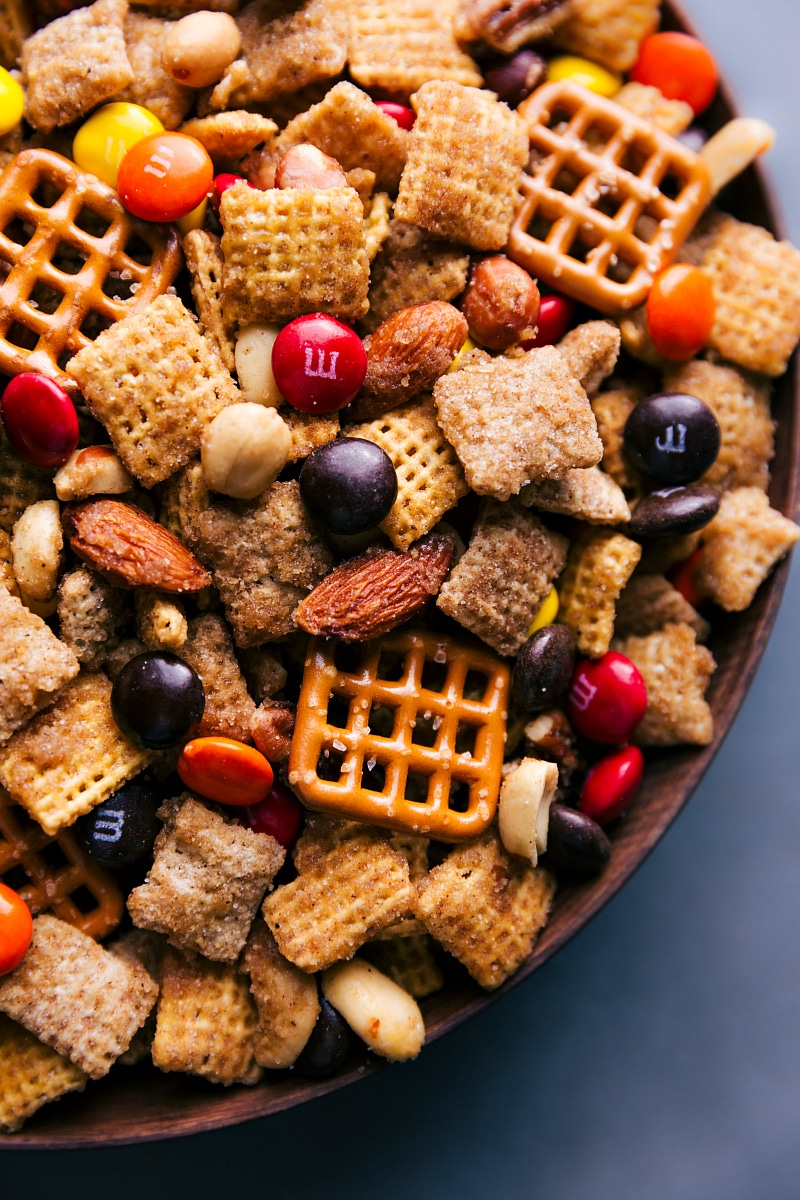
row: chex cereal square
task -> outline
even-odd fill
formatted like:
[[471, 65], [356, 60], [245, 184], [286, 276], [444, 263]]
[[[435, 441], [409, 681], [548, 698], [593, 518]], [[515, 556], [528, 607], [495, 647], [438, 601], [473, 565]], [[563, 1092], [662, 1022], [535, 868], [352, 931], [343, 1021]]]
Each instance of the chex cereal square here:
[[162, 48], [170, 23], [159, 17], [150, 16], [144, 13], [128, 11], [124, 24], [125, 49], [133, 74], [130, 84], [116, 95], [115, 99], [134, 103], [146, 108], [160, 120], [165, 129], [176, 129], [192, 106], [194, 99], [193, 90], [177, 82], [162, 64]]
[[557, 44], [574, 53], [599, 63], [614, 71], [628, 71], [637, 60], [642, 41], [658, 28], [660, 0], [572, 0], [567, 18], [557, 29], [554, 36]]
[[599, 530], [586, 533], [572, 547], [567, 567], [559, 585], [559, 620], [574, 631], [580, 651], [592, 657], [601, 658], [608, 650], [614, 631], [615, 605], [618, 597], [641, 558], [642, 550], [639, 544], [621, 534]]
[[224, 264], [219, 237], [200, 228], [186, 234], [182, 242], [187, 266], [191, 275], [192, 293], [195, 301], [201, 333], [213, 343], [225, 368], [232, 372], [235, 366], [234, 343], [231, 331], [223, 316], [222, 297], [222, 277]]
[[80, 665], [77, 657], [69, 646], [57, 638], [41, 618], [30, 611], [4, 587], [0, 587], [0, 654], [3, 666], [0, 682], [0, 743], [6, 742], [12, 734], [23, 726], [38, 712], [53, 702], [63, 687], [79, 673]]
[[615, 648], [632, 661], [643, 676], [647, 690], [647, 711], [634, 736], [636, 743], [645, 746], [667, 746], [686, 743], [705, 745], [713, 738], [713, 716], [704, 696], [711, 676], [717, 667], [713, 655], [706, 647], [697, 645], [695, 631], [689, 624], [666, 624], [663, 629], [643, 637], [632, 636], [615, 643]]
[[613, 525], [630, 521], [630, 510], [623, 491], [610, 476], [598, 467], [570, 469], [562, 480], [546, 480], [523, 487], [518, 497], [524, 505], [541, 510], [575, 517], [590, 524]]
[[661, 630], [668, 624], [686, 624], [694, 630], [698, 642], [703, 643], [708, 639], [711, 627], [682, 594], [660, 573], [641, 573], [637, 570], [624, 588], [617, 601], [614, 628], [615, 636], [623, 638], [632, 635], [642, 637]]
[[259, 918], [253, 925], [242, 959], [242, 966], [250, 978], [250, 987], [259, 1015], [253, 1041], [256, 1062], [266, 1069], [284, 1069], [293, 1064], [304, 1047], [313, 1030], [320, 1012], [316, 978], [300, 970], [282, 956], [270, 930]]
[[15, 1131], [42, 1106], [71, 1092], [84, 1090], [88, 1076], [68, 1059], [40, 1041], [20, 1025], [0, 1014], [0, 1130]]
[[218, 614], [209, 613], [192, 618], [189, 623], [187, 639], [177, 652], [200, 675], [205, 694], [205, 707], [201, 719], [192, 736], [220, 735], [244, 742], [250, 742], [250, 724], [255, 712], [255, 703], [247, 690], [247, 686], [234, 652], [233, 642], [224, 619]]
[[741, 612], [751, 603], [757, 590], [775, 564], [784, 556], [800, 537], [800, 527], [771, 507], [765, 493], [756, 487], [742, 487], [726, 492], [722, 497], [717, 515], [701, 532], [702, 557], [695, 571], [695, 576], [699, 590], [729, 612]]
[[388, 235], [372, 265], [369, 292], [369, 312], [359, 325], [363, 332], [372, 332], [387, 318], [402, 309], [433, 300], [450, 301], [460, 294], [466, 286], [470, 258], [462, 247], [428, 234], [417, 226], [398, 221], [393, 218], [390, 222]]

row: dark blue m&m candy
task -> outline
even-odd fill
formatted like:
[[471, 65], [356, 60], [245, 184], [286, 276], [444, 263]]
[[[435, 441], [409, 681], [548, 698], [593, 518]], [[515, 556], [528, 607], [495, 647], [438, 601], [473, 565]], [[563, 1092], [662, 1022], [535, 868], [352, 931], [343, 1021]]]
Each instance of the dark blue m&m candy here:
[[666, 484], [686, 484], [698, 480], [713, 465], [719, 452], [721, 436], [718, 421], [710, 407], [701, 400], [689, 394], [677, 393], [663, 393], [648, 397], [639, 403], [628, 416], [624, 431], [624, 449], [629, 460], [640, 470]]
[[161, 827], [156, 813], [162, 798], [152, 785], [144, 780], [127, 783], [107, 800], [98, 805], [76, 823], [75, 834], [79, 843], [93, 859], [108, 867], [119, 868], [131, 866], [150, 852], [155, 838]]

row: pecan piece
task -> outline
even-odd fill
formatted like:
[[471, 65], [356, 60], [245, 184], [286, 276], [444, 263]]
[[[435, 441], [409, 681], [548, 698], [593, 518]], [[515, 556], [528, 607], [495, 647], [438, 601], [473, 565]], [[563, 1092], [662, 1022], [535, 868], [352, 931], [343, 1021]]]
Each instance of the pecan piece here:
[[389, 632], [420, 611], [429, 597], [437, 593], [451, 565], [453, 554], [453, 541], [444, 534], [430, 534], [406, 552], [387, 550], [372, 551], [341, 565], [325, 578], [301, 603], [295, 614], [295, 623], [311, 634], [357, 641], [364, 640]]
[[461, 0], [455, 23], [456, 36], [463, 42], [483, 41], [502, 53], [512, 53], [526, 43], [538, 40], [548, 35], [568, 16], [571, 6], [571, 0]]
[[278, 763], [288, 758], [295, 721], [295, 705], [286, 701], [268, 701], [259, 706], [253, 715], [250, 725], [250, 733], [257, 748], [271, 763]]
[[185, 546], [171, 533], [133, 505], [120, 501], [103, 499], [67, 506], [62, 513], [62, 527], [72, 549], [81, 560], [117, 586], [142, 587], [169, 593], [186, 593], [199, 591], [211, 583], [211, 575]]

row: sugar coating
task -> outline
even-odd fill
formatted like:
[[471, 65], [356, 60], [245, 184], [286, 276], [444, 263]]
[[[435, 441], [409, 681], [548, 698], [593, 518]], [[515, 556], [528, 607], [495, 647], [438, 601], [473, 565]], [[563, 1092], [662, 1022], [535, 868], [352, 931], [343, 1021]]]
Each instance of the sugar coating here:
[[204, 145], [218, 170], [229, 169], [237, 165], [239, 161], [265, 143], [270, 143], [278, 130], [276, 123], [267, 117], [244, 110], [234, 110], [191, 119], [181, 127], [181, 132], [195, 138]]
[[299, 3], [289, 3], [285, 0], [255, 0], [240, 10], [235, 18], [241, 35], [240, 58], [233, 63], [211, 93], [209, 103], [212, 109], [238, 108], [296, 91], [318, 81], [335, 77], [344, 67], [347, 56], [348, 22], [347, 6], [335, 0], [303, 0]]
[[643, 636], [662, 630], [666, 624], [687, 624], [694, 630], [698, 642], [704, 643], [708, 638], [711, 628], [709, 624], [671, 583], [661, 574], [644, 574], [637, 570], [622, 591], [617, 601], [614, 629], [616, 637]]
[[356, 320], [368, 311], [369, 262], [366, 255], [363, 204], [354, 188], [320, 189], [296, 188], [259, 191], [242, 182], [225, 190], [220, 203], [220, 219], [223, 226], [222, 249], [224, 260], [222, 297], [225, 323], [247, 325], [261, 321], [269, 322], [322, 311], [344, 320]]
[[56, 126], [67, 125], [126, 87], [133, 80], [133, 72], [126, 53], [123, 25], [128, 8], [127, 0], [97, 0], [91, 6], [75, 10], [49, 23], [25, 41], [21, 53], [22, 83], [26, 93], [26, 117], [35, 128], [47, 133]]
[[24, 40], [30, 35], [30, 18], [22, 0], [0, 0], [0, 65], [9, 70], [16, 66]]
[[[161, 964], [165, 943], [163, 938], [153, 932], [136, 929], [131, 929], [106, 946], [109, 952], [125, 961], [143, 968], [160, 987]], [[152, 1045], [156, 1029], [156, 1012], [154, 1007], [149, 1014], [143, 1026], [137, 1031], [128, 1048], [118, 1060], [121, 1065], [132, 1065], [151, 1058]]]
[[477, 521], [468, 547], [441, 588], [437, 601], [439, 608], [504, 655], [514, 654], [524, 642], [532, 619], [567, 560], [568, 539], [546, 529], [539, 519], [515, 501], [502, 504], [490, 500]]
[[[426, 876], [429, 868], [428, 853], [430, 839], [393, 830], [390, 834], [390, 845], [404, 854], [408, 862], [410, 882], [414, 886]], [[418, 936], [425, 933], [424, 926], [415, 918], [411, 917], [383, 929], [375, 937], [375, 941], [393, 940], [397, 938], [406, 938]]]
[[85, 567], [80, 567], [63, 575], [58, 588], [58, 604], [59, 632], [61, 641], [70, 648], [83, 666], [93, 669], [101, 665], [108, 651], [118, 645], [123, 628], [130, 616], [130, 601], [128, 595], [110, 584], [99, 575]]
[[17, 1023], [0, 1014], [0, 1129], [10, 1132], [20, 1129], [26, 1120], [44, 1105], [71, 1092], [84, 1090], [88, 1076], [67, 1058], [43, 1043]]
[[221, 363], [212, 345], [201, 336], [194, 319], [177, 296], [162, 295], [141, 312], [121, 319], [71, 359], [66, 371], [78, 384], [95, 417], [103, 423], [122, 462], [141, 483], [150, 488], [181, 468], [199, 449], [203, 430], [223, 407], [239, 399], [238, 389]]
[[196, 306], [201, 332], [213, 343], [223, 365], [229, 372], [235, 369], [234, 343], [231, 331], [224, 318], [222, 303], [222, 277], [224, 265], [219, 237], [204, 230], [192, 230], [184, 236], [183, 245], [187, 266], [191, 275], [191, 287]]
[[544, 511], [573, 516], [590, 524], [613, 525], [630, 521], [630, 510], [623, 491], [610, 476], [598, 467], [570, 469], [563, 480], [548, 480], [523, 486], [518, 498], [524, 505]]
[[144, 969], [114, 956], [82, 932], [46, 913], [34, 919], [33, 941], [25, 958], [16, 970], [0, 979], [0, 1009], [60, 1054], [65, 1055], [92, 1078], [102, 1078], [126, 1048], [154, 1005], [159, 988]]
[[390, 216], [392, 205], [388, 192], [379, 192], [366, 203], [364, 225], [365, 231], [365, 247], [368, 259], [372, 264], [377, 256], [390, 234]]
[[694, 573], [699, 590], [729, 612], [741, 612], [753, 601], [756, 591], [778, 561], [785, 556], [800, 536], [800, 527], [771, 507], [764, 492], [754, 487], [742, 487], [726, 492], [722, 497], [717, 515], [701, 534], [703, 553]]
[[256, 1009], [249, 992], [247, 978], [230, 964], [214, 962], [167, 947], [164, 954], [161, 972], [161, 983], [152, 1053], [154, 1065], [164, 1072], [186, 1072], [226, 1086], [236, 1083], [254, 1085], [263, 1074], [253, 1057], [253, 1042], [257, 1019]]
[[184, 606], [176, 596], [162, 594], [138, 588], [135, 594], [136, 626], [137, 635], [147, 649], [167, 651], [177, 653], [185, 643], [188, 633], [188, 625]]
[[409, 915], [415, 894], [409, 878], [408, 862], [404, 855], [391, 847], [386, 836], [370, 828], [348, 823], [344, 835], [332, 845], [327, 832], [319, 839], [307, 830], [297, 849], [294, 860], [300, 874], [297, 879], [276, 889], [264, 902], [263, 914], [282, 954], [303, 971], [312, 972], [325, 969], [338, 961], [351, 958], [362, 944], [383, 928]]
[[698, 226], [692, 238], [682, 247], [681, 258], [697, 264], [711, 281], [716, 305], [715, 321], [708, 345], [729, 361], [741, 367], [775, 377], [783, 373], [800, 336], [800, 252], [787, 241], [777, 242], [765, 228], [738, 221], [733, 217], [719, 212], [709, 214]]
[[444, 985], [444, 977], [432, 951], [433, 943], [421, 922], [417, 922], [421, 932], [407, 936], [398, 936], [385, 940], [376, 941], [368, 945], [366, 957], [381, 971], [416, 999], [421, 999], [442, 989]]
[[207, 806], [187, 792], [177, 799], [163, 804], [158, 814], [165, 823], [155, 842], [153, 864], [144, 883], [130, 893], [127, 907], [136, 926], [165, 934], [172, 945], [188, 950], [195, 950], [214, 961], [235, 962], [244, 945], [259, 902], [285, 858], [285, 851], [272, 836], [253, 832]]
[[254, 1051], [256, 1062], [266, 1069], [281, 1069], [289, 1067], [295, 1062], [312, 1033], [320, 1011], [316, 978], [301, 971], [282, 956], [268, 927], [260, 919], [254, 922], [242, 959], [242, 965], [250, 977], [250, 988], [258, 1010], [258, 1025], [254, 1035]]
[[579, 651], [596, 659], [605, 654], [613, 637], [616, 601], [641, 557], [642, 550], [640, 545], [621, 534], [598, 530], [584, 533], [572, 547], [567, 567], [559, 584], [559, 620], [575, 632]]
[[468, 485], [479, 494], [506, 500], [527, 484], [548, 479], [563, 479], [569, 470], [597, 465], [602, 456], [602, 445], [586, 393], [567, 366], [558, 350], [550, 345], [511, 357], [489, 358], [475, 350], [466, 356], [460, 369], [437, 380], [433, 391], [440, 427], [463, 465]]
[[201, 462], [198, 456], [184, 468], [172, 476], [158, 489], [159, 509], [158, 515], [160, 523], [193, 550], [197, 549], [193, 533], [195, 519], [211, 505], [211, 495], [206, 485]]
[[409, 138], [407, 162], [403, 172], [394, 213], [399, 220], [418, 225], [430, 232], [466, 244], [478, 250], [498, 250], [505, 245], [520, 198], [518, 190], [522, 167], [527, 163], [529, 152], [528, 134], [523, 121], [490, 93], [439, 79], [423, 85], [412, 99], [417, 117]]
[[8, 440], [5, 436], [0, 443], [0, 529], [10, 535], [17, 521], [27, 507], [41, 500], [55, 499], [55, 494], [52, 472], [34, 467], [21, 458], [10, 445]]
[[591, 405], [597, 424], [597, 430], [603, 445], [602, 468], [631, 499], [644, 491], [642, 476], [629, 462], [623, 448], [623, 434], [626, 421], [635, 406], [644, 396], [644, 391], [635, 385], [621, 384], [593, 397]]
[[721, 443], [716, 461], [702, 477], [702, 481], [720, 492], [737, 487], [755, 486], [766, 492], [770, 478], [769, 465], [774, 454], [775, 425], [770, 412], [770, 387], [767, 382], [735, 368], [698, 360], [669, 369], [665, 376], [664, 385], [666, 390], [687, 393], [703, 401], [712, 409], [720, 425]]
[[7, 742], [13, 733], [23, 727], [38, 712], [52, 703], [64, 686], [78, 674], [80, 664], [72, 649], [56, 637], [42, 619], [31, 612], [5, 588], [0, 588], [0, 660], [3, 664], [0, 679], [0, 743]]
[[631, 636], [615, 644], [615, 648], [632, 661], [644, 678], [647, 690], [647, 711], [634, 736], [634, 741], [643, 746], [667, 746], [688, 743], [702, 745], [708, 744], [713, 738], [713, 716], [704, 696], [711, 676], [716, 668], [714, 657], [706, 647], [697, 645], [695, 631], [687, 624], [666, 624], [663, 629], [643, 637]]
[[176, 129], [192, 106], [195, 94], [193, 90], [177, 82], [162, 64], [162, 45], [172, 22], [138, 12], [129, 11], [126, 15], [124, 25], [125, 48], [132, 71], [132, 80], [115, 98], [121, 101], [132, 102], [148, 109], [169, 130]]
[[555, 31], [554, 38], [557, 44], [577, 55], [588, 58], [614, 71], [627, 72], [637, 60], [642, 41], [658, 28], [660, 13], [660, 0], [573, 0], [568, 17]]
[[389, 222], [389, 233], [372, 265], [369, 292], [369, 312], [359, 325], [363, 332], [371, 332], [396, 311], [433, 300], [450, 301], [460, 294], [466, 286], [469, 258], [461, 247], [430, 235], [416, 226], [393, 219]]
[[246, 743], [251, 741], [250, 723], [255, 711], [255, 704], [249, 693], [234, 652], [232, 640], [225, 621], [217, 614], [204, 614], [189, 621], [188, 638], [179, 651], [180, 655], [200, 675], [205, 692], [205, 709], [193, 736], [221, 735]]
[[637, 115], [650, 121], [660, 129], [669, 134], [676, 137], [690, 126], [694, 118], [693, 108], [684, 101], [669, 99], [656, 87], [634, 82], [628, 82], [614, 96], [615, 102]]
[[482, 80], [477, 64], [458, 46], [454, 29], [454, 18], [458, 0], [445, 0], [433, 5], [424, 0], [395, 0], [379, 2], [372, 0], [351, 0], [349, 7], [350, 22], [349, 67], [353, 79], [367, 89], [377, 89], [407, 100], [425, 83], [432, 80], [451, 80], [466, 86], [480, 87]]
[[274, 698], [286, 686], [287, 672], [276, 652], [278, 647], [255, 647], [250, 649], [240, 651], [238, 657], [251, 694], [259, 704], [266, 700]]
[[420, 888], [416, 911], [433, 937], [462, 963], [481, 986], [491, 990], [501, 985], [527, 958], [548, 916], [555, 890], [555, 881], [547, 871], [510, 859], [503, 849], [495, 830], [491, 829], [475, 841], [452, 851], [443, 862], [432, 870]]
[[406, 161], [408, 134], [392, 117], [382, 111], [363, 90], [346, 81], [333, 86], [321, 101], [291, 120], [277, 138], [264, 151], [252, 156], [245, 166], [248, 178], [262, 187], [274, 183], [274, 169], [282, 155], [293, 146], [309, 143], [339, 162], [346, 172], [356, 168], [366, 168], [375, 173], [375, 186], [395, 194]]
[[572, 374], [577, 378], [589, 397], [597, 392], [602, 382], [612, 373], [619, 356], [621, 340], [618, 328], [610, 321], [599, 320], [586, 322], [567, 333], [557, 346], [558, 350]]
[[424, 397], [386, 413], [374, 421], [347, 428], [346, 435], [372, 441], [388, 453], [397, 474], [398, 494], [391, 510], [379, 525], [398, 549], [405, 549], [432, 529], [468, 490], [463, 471], [454, 451], [443, 435], [437, 423], [434, 406], [429, 396]]
[[303, 413], [287, 405], [280, 408], [280, 415], [288, 427], [291, 437], [291, 444], [287, 461], [291, 463], [304, 459], [315, 449], [335, 439], [339, 433], [340, 425], [338, 413], [322, 414]]
[[294, 630], [293, 612], [306, 594], [332, 567], [332, 558], [302, 502], [297, 481], [277, 482], [253, 503], [230, 504], [218, 501], [196, 515], [191, 524], [193, 542], [199, 555], [211, 568], [239, 647], [255, 646], [286, 635]]
[[520, 0], [460, 0], [455, 17], [455, 33], [460, 43], [484, 42], [504, 54], [510, 54], [527, 44], [543, 40], [567, 17], [570, 7], [568, 0]]

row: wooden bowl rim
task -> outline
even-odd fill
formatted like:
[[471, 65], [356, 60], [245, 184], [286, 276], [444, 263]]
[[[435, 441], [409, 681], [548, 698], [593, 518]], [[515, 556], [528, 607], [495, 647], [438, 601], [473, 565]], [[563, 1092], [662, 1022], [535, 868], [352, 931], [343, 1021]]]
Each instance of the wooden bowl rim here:
[[[431, 1042], [491, 1005], [538, 969], [597, 914], [637, 870], [684, 807], [721, 746], [743, 702], [773, 628], [791, 564], [787, 556], [765, 582], [750, 609], [733, 620], [724, 617], [730, 636], [747, 648], [727, 662], [725, 676], [711, 682], [716, 734], [707, 748], [667, 751], [649, 760], [642, 795], [614, 838], [614, 853], [607, 869], [597, 880], [566, 893], [527, 962], [499, 990], [484, 993], [469, 980], [422, 1003]], [[330, 1080], [310, 1081], [280, 1073], [252, 1088], [211, 1089], [206, 1083], [184, 1076], [155, 1076], [152, 1070], [91, 1084], [90, 1092], [67, 1098], [34, 1117], [30, 1126], [13, 1135], [0, 1135], [0, 1149], [83, 1149], [159, 1140], [223, 1128], [276, 1113], [330, 1093], [386, 1068], [390, 1064], [361, 1053], [345, 1071]], [[787, 406], [782, 431], [784, 475], [771, 489], [771, 502], [794, 520], [800, 494], [800, 376], [796, 354], [785, 376], [776, 383], [776, 393]], [[758, 202], [763, 206], [769, 228], [779, 238], [786, 238], [785, 223], [768, 173], [760, 165], [751, 170]], [[697, 34], [679, 4], [664, 0], [662, 25]], [[722, 114], [739, 111], [728, 85], [721, 81], [717, 106]], [[114, 1112], [114, 1099], [122, 1098], [122, 1111]]]

